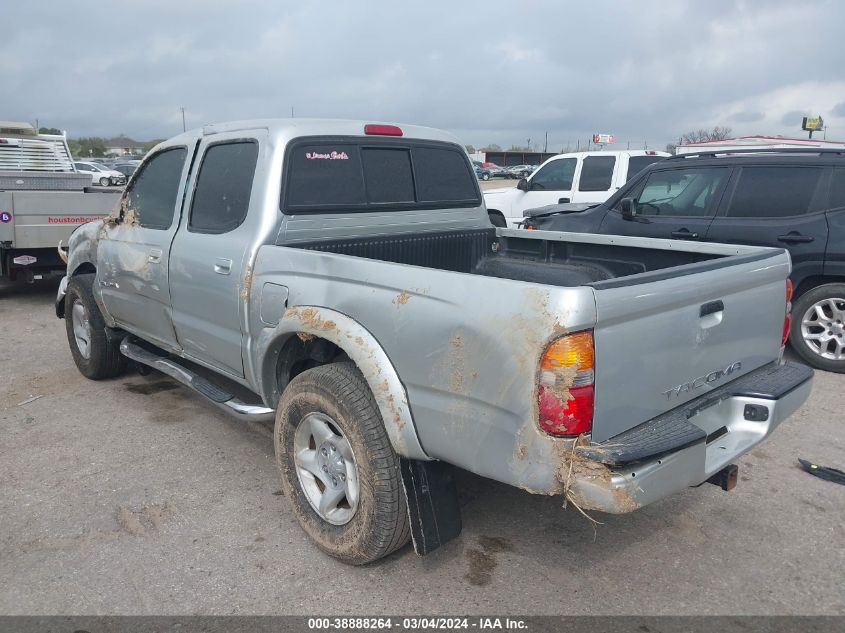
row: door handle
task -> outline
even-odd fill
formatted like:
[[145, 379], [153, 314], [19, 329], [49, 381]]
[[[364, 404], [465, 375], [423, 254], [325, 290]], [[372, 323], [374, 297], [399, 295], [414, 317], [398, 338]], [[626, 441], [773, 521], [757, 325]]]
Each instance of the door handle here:
[[217, 258], [214, 265], [214, 272], [218, 274], [225, 275], [229, 275], [231, 271], [232, 261], [231, 259]]
[[153, 248], [155, 249], [151, 249], [148, 255], [148, 262], [156, 264], [160, 263], [163, 253], [161, 249]]
[[562, 197], [564, 198], [559, 198], [558, 202], [559, 204], [563, 204], [570, 203], [571, 199], [570, 198]]
[[683, 230], [674, 231], [670, 234], [673, 238], [684, 239], [696, 240], [699, 238], [699, 234], [696, 232], [691, 232], [686, 229], [681, 229]]
[[815, 240], [813, 236], [804, 236], [798, 233], [788, 233], [790, 234], [782, 235], [777, 237], [778, 241], [789, 243], [809, 243]]

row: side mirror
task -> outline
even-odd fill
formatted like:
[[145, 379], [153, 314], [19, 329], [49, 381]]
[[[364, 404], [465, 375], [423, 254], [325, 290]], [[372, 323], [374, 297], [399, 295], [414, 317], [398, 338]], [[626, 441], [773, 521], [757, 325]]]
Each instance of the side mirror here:
[[516, 188], [520, 190], [525, 192], [529, 191], [529, 184], [527, 179], [525, 178], [521, 178], [518, 182]]
[[636, 207], [633, 198], [623, 198], [620, 202], [620, 211], [623, 219], [628, 220], [633, 220], [636, 216]]

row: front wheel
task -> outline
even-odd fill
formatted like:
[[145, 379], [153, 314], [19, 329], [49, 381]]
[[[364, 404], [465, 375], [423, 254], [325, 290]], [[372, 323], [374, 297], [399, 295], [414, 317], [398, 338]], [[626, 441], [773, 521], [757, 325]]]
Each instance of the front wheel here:
[[490, 174], [488, 173], [483, 173], [481, 177], [482, 180], [485, 181], [489, 181], [490, 179]]
[[67, 338], [74, 361], [80, 372], [89, 379], [98, 380], [117, 376], [126, 368], [127, 360], [120, 352], [118, 342], [109, 340], [106, 333], [106, 326], [101, 313], [94, 299], [92, 290], [95, 274], [85, 274], [72, 277], [68, 284], [65, 299], [65, 321]]
[[278, 405], [274, 433], [276, 454], [283, 489], [302, 528], [322, 551], [344, 562], [356, 565], [366, 564], [388, 555], [408, 542], [410, 534], [406, 497], [402, 486], [399, 459], [392, 447], [374, 398], [362, 376], [353, 363], [344, 362], [326, 365], [310, 369], [296, 376], [286, 388]]
[[792, 313], [793, 319], [790, 335], [790, 341], [795, 352], [810, 365], [824, 370], [841, 373], [845, 373], [845, 284], [824, 284], [803, 294], [795, 301]]
[[110, 179], [107, 177], [101, 177], [99, 180], [99, 184], [104, 187], [109, 186], [110, 184]]

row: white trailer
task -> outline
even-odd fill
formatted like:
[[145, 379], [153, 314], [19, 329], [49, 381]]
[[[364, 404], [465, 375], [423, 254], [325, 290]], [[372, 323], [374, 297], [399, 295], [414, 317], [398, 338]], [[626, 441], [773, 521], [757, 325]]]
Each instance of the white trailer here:
[[56, 249], [61, 242], [67, 243], [69, 236], [79, 225], [107, 214], [118, 203], [120, 192], [90, 190], [91, 180], [89, 174], [80, 174], [76, 170], [64, 135], [42, 135], [30, 124], [0, 121], [0, 279], [33, 281], [52, 274], [63, 273], [65, 265]]

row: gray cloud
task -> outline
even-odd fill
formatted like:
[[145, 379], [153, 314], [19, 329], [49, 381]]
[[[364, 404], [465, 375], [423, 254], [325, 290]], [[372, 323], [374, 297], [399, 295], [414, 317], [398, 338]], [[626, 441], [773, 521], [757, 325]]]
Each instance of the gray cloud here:
[[760, 112], [752, 111], [742, 111], [744, 112], [739, 112], [731, 116], [730, 119], [732, 122], [743, 123], [748, 123], [760, 121], [764, 119], [764, 113]]
[[[619, 141], [659, 146], [690, 129], [730, 123], [736, 133], [780, 133], [795, 126], [793, 119], [774, 129], [743, 128], [760, 107], [742, 108], [728, 121], [715, 118], [731, 104], [805, 81], [829, 82], [845, 80], [845, 42], [836, 31], [845, 18], [845, 3], [825, 2], [634, 2], [606, 0], [578, 3], [486, 0], [483, 4], [450, 2], [402, 3], [375, 0], [365, 3], [275, 3], [246, 0], [236, 4], [204, 0], [111, 3], [106, 11], [64, 2], [15, 3], [3, 11], [9, 26], [0, 45], [0, 81], [4, 98], [0, 118], [29, 120], [67, 129], [72, 136], [127, 134], [141, 139], [168, 136], [181, 131], [180, 105], [186, 107], [189, 127], [220, 120], [274, 116], [332, 116], [417, 123], [450, 129], [473, 145], [538, 142], [548, 130], [551, 150], [598, 132], [614, 133]], [[790, 47], [773, 44], [770, 33], [790, 30]]]
[[835, 117], [840, 117], [845, 118], [845, 101], [837, 104], [831, 111], [831, 115]]
[[796, 125], [800, 125], [803, 117], [812, 115], [812, 112], [801, 110], [794, 110], [784, 114], [781, 119], [781, 123], [785, 126], [790, 126], [794, 128]]

